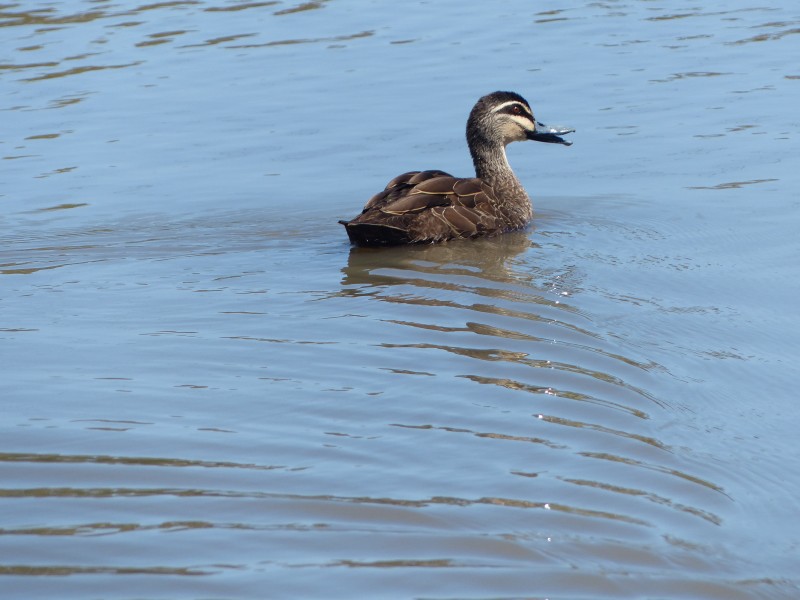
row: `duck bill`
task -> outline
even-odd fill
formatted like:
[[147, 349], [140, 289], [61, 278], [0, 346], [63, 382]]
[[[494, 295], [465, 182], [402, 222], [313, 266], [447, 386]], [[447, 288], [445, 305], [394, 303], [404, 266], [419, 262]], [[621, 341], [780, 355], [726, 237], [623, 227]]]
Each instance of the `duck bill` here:
[[529, 140], [551, 143], [556, 143], [570, 146], [573, 142], [562, 138], [561, 136], [574, 132], [574, 128], [560, 127], [551, 127], [537, 121], [535, 129], [526, 133]]

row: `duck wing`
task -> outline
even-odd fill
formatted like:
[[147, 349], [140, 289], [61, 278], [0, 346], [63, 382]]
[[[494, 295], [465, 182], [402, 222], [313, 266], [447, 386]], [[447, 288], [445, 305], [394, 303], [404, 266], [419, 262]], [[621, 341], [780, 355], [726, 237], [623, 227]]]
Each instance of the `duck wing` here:
[[[414, 186], [407, 196], [389, 203], [380, 210], [386, 214], [421, 213], [416, 223], [423, 239], [433, 238], [442, 239], [457, 237], [472, 237], [485, 234], [498, 228], [498, 218], [497, 205], [491, 200], [494, 196], [492, 189], [478, 178], [461, 179], [450, 176], [439, 176], [427, 180]], [[437, 232], [443, 223], [446, 227], [445, 233]]]
[[408, 172], [393, 179], [384, 190], [370, 199], [361, 214], [350, 222], [344, 222], [352, 242], [362, 245], [388, 245], [400, 243], [434, 242], [448, 239], [484, 235], [497, 230], [500, 222], [492, 189], [478, 178], [461, 179], [440, 171]]
[[426, 171], [413, 171], [402, 174], [391, 180], [382, 191], [376, 194], [368, 200], [361, 214], [372, 208], [380, 207], [388, 203], [398, 199], [410, 193], [416, 185], [425, 181], [438, 177], [452, 177], [448, 173], [438, 170], [430, 170]]

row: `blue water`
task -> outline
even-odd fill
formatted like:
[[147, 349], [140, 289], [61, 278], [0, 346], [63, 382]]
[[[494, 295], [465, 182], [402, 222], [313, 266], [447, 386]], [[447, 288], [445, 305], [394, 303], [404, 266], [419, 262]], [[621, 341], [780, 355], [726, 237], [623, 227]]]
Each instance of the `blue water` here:
[[[800, 334], [796, 317], [800, 173], [797, 110], [800, 12], [789, 2], [733, 8], [724, 3], [610, 2], [551, 9], [518, 2], [469, 6], [449, 1], [433, 3], [181, 1], [143, 4], [120, 2], [22, 2], [0, 5], [0, 185], [0, 407], [0, 596], [12, 598], [565, 598], [795, 598], [800, 596], [796, 403]], [[492, 239], [386, 250], [351, 249], [337, 219], [352, 217], [392, 177], [407, 170], [435, 168], [472, 175], [463, 133], [466, 116], [479, 95], [511, 88], [529, 99], [540, 121], [576, 127], [573, 147], [515, 143], [508, 158], [533, 199], [536, 215], [531, 229]]]

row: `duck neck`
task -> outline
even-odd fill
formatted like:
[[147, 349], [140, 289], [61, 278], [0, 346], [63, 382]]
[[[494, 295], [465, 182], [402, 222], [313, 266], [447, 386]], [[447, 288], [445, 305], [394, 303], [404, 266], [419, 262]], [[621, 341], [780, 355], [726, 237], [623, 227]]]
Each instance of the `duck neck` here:
[[475, 137], [469, 139], [470, 150], [477, 177], [492, 187], [499, 205], [515, 228], [524, 227], [532, 216], [532, 207], [529, 197], [508, 163], [504, 145], [496, 143], [492, 143], [488, 140]]
[[513, 187], [521, 187], [508, 162], [504, 146], [500, 145], [488, 145], [479, 144], [470, 147], [473, 162], [477, 176], [494, 187], [496, 186], [506, 188], [510, 183], [517, 184]]

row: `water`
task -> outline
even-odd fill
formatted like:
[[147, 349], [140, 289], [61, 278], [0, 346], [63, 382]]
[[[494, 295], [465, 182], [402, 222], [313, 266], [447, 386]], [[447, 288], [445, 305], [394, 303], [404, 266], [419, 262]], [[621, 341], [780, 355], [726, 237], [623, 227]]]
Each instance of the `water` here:
[[[0, 596], [11, 598], [797, 598], [800, 531], [796, 523], [800, 452], [796, 443], [798, 198], [798, 10], [789, 2], [731, 8], [725, 3], [608, 2], [549, 9], [518, 2], [465, 7], [457, 3], [240, 2], [195, 0], [144, 4], [124, 1], [7, 3], [0, 8], [2, 67], [0, 318], [3, 424], [0, 451]], [[487, 240], [384, 250], [350, 249], [337, 219], [350, 217], [393, 176], [409, 169], [438, 168], [468, 176], [471, 167], [463, 140], [464, 119], [477, 97], [498, 88], [525, 94], [543, 122], [577, 127], [572, 148], [520, 143], [509, 148], [510, 160], [534, 199], [537, 218], [529, 230]]]

